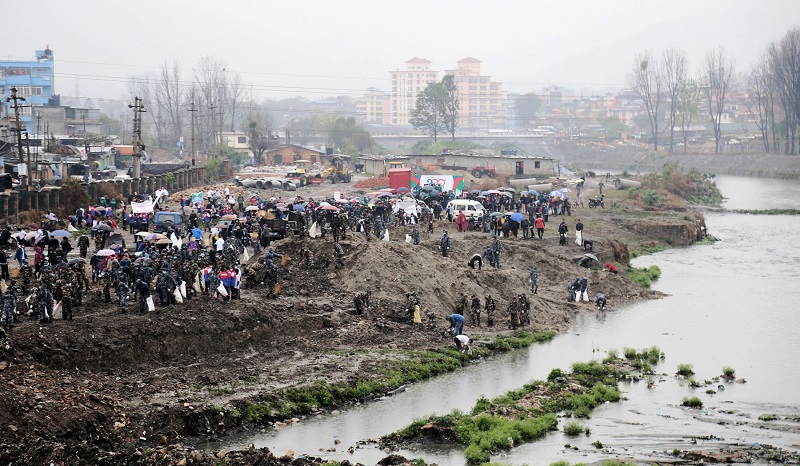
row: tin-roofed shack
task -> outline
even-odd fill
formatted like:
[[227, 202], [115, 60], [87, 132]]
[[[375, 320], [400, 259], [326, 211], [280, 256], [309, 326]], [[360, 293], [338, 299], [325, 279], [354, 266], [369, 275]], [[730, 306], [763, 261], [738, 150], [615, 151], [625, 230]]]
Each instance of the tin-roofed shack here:
[[485, 151], [487, 152], [471, 152], [467, 153], [455, 152], [446, 152], [434, 155], [408, 155], [411, 165], [424, 167], [437, 166], [443, 169], [470, 171], [475, 167], [494, 167], [498, 175], [517, 177], [538, 177], [542, 178], [553, 176], [557, 171], [553, 159], [545, 157], [515, 154], [499, 154], [495, 152]]

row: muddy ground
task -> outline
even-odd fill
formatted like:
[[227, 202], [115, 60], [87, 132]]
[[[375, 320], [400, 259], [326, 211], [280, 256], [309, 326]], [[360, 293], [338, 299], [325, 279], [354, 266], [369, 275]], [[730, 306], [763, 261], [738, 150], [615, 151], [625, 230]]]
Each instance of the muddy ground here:
[[[557, 219], [551, 218], [544, 241], [504, 238], [502, 268], [473, 271], [465, 265], [472, 254], [481, 252], [490, 241], [487, 233], [456, 233], [454, 223], [438, 222], [433, 236], [422, 232], [422, 244], [415, 246], [403, 242], [407, 228], [390, 228], [391, 241], [366, 241], [363, 234], [350, 233], [342, 242], [346, 255], [344, 268], [301, 268], [298, 247], [310, 247], [318, 257], [332, 254], [331, 239], [302, 240], [290, 238], [274, 243], [276, 251], [292, 258], [281, 270], [282, 291], [278, 299], [268, 299], [264, 288], [244, 289], [241, 301], [226, 305], [203, 296], [141, 316], [130, 302], [128, 314], [119, 314], [115, 305], [102, 303], [95, 285], [71, 322], [58, 320], [42, 327], [34, 318], [22, 317], [12, 336], [0, 345], [0, 427], [0, 463], [10, 464], [215, 464], [222, 459], [230, 464], [310, 464], [316, 460], [277, 458], [265, 449], [240, 452], [201, 451], [190, 448], [211, 436], [218, 437], [233, 430], [253, 428], [245, 417], [230, 417], [232, 407], [282, 388], [322, 381], [346, 381], [374, 374], [377, 360], [387, 357], [401, 358], [407, 349], [439, 348], [450, 344], [443, 317], [452, 312], [456, 294], [493, 295], [498, 303], [498, 318], [504, 319], [509, 298], [528, 291], [528, 270], [535, 265], [540, 271], [540, 293], [533, 298], [532, 328], [566, 330], [578, 314], [597, 312], [592, 303], [566, 303], [566, 285], [573, 277], [587, 276], [591, 282], [590, 295], [601, 291], [609, 296], [610, 312], [630, 301], [661, 296], [618, 275], [578, 267], [571, 259], [584, 253], [574, 242], [574, 222], [579, 216], [586, 225], [585, 237], [593, 239], [598, 259], [625, 264], [628, 244], [636, 248], [665, 241], [646, 237], [693, 234], [700, 220], [683, 212], [654, 217], [641, 212], [622, 193], [604, 209], [580, 208], [566, 219], [571, 231], [567, 247], [558, 246]], [[424, 311], [435, 313], [434, 325], [410, 325], [403, 312], [406, 291], [416, 291]], [[351, 295], [360, 289], [371, 292], [373, 308], [364, 315], [356, 315]], [[484, 341], [509, 330], [501, 324], [491, 328], [466, 326], [466, 334]], [[442, 230], [449, 230], [453, 242], [450, 257], [444, 259], [437, 249]], [[294, 194], [319, 196], [343, 189], [341, 185], [302, 188]], [[596, 189], [590, 180], [586, 197]]]

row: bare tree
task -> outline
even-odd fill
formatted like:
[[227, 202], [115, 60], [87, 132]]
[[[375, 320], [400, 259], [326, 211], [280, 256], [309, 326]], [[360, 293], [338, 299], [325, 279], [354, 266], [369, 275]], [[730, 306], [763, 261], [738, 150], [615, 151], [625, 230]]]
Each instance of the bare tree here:
[[167, 119], [167, 126], [170, 131], [170, 137], [173, 144], [183, 135], [183, 130], [185, 114], [184, 103], [186, 94], [185, 85], [181, 80], [182, 79], [180, 67], [178, 62], [174, 61], [171, 65], [166, 62], [163, 63], [158, 77], [155, 82], [155, 102], [159, 110], [165, 114]]
[[664, 51], [662, 59], [662, 66], [666, 96], [669, 101], [669, 111], [668, 116], [669, 132], [669, 152], [672, 153], [674, 148], [674, 132], [678, 107], [679, 94], [686, 83], [687, 77], [687, 57], [685, 51], [677, 49], [668, 49]]
[[785, 120], [785, 136], [784, 153], [795, 154], [797, 147], [796, 143], [797, 127], [800, 122], [800, 27], [794, 27], [788, 31], [779, 43], [770, 45], [767, 52], [769, 57], [771, 75], [783, 112]]
[[226, 96], [226, 89], [227, 85], [225, 63], [213, 57], [203, 56], [194, 71], [194, 79], [204, 107], [201, 111], [204, 118], [200, 118], [202, 127], [202, 146], [206, 152], [212, 152], [216, 143], [215, 135], [221, 132], [223, 119], [227, 107]]
[[676, 116], [680, 126], [683, 138], [684, 153], [688, 153], [688, 132], [692, 123], [697, 117], [700, 104], [702, 100], [702, 92], [700, 88], [699, 81], [688, 77], [680, 89], [677, 95], [677, 112]]
[[714, 133], [715, 143], [715, 153], [719, 153], [721, 148], [721, 130], [725, 101], [730, 84], [730, 80], [733, 73], [734, 63], [734, 59], [728, 55], [723, 46], [719, 48], [708, 52], [703, 68], [706, 99]]
[[640, 95], [644, 102], [650, 125], [653, 138], [653, 149], [657, 152], [658, 146], [658, 126], [659, 108], [662, 96], [663, 78], [659, 64], [656, 59], [650, 51], [642, 51], [635, 58], [633, 70], [633, 86], [635, 91]]
[[249, 149], [252, 151], [254, 158], [254, 164], [259, 165], [263, 162], [262, 158], [265, 151], [275, 148], [279, 145], [277, 140], [271, 138], [271, 132], [274, 125], [274, 119], [272, 114], [263, 107], [251, 102], [246, 113], [243, 130], [247, 133]]
[[229, 72], [228, 87], [227, 98], [228, 96], [228, 105], [230, 117], [230, 131], [234, 132], [237, 126], [237, 112], [240, 108], [243, 99], [248, 90], [239, 73], [235, 72]]
[[760, 132], [764, 149], [768, 154], [771, 150], [770, 137], [771, 121], [774, 119], [772, 78], [770, 73], [769, 60], [769, 55], [765, 55], [752, 69], [747, 81], [748, 91], [748, 97], [746, 104], [750, 113], [755, 115], [756, 119], [756, 124]]

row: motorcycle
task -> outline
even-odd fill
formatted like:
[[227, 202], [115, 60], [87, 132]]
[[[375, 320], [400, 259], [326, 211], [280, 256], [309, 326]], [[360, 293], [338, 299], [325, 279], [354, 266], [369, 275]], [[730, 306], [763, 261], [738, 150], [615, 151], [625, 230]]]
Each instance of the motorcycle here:
[[604, 195], [589, 199], [589, 206], [590, 208], [599, 207], [597, 206], [604, 208]]

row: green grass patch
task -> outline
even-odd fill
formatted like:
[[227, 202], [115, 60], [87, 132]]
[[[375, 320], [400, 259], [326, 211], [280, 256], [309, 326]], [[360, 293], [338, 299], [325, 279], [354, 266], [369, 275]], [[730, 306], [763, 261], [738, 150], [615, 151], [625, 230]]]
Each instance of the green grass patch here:
[[650, 288], [651, 284], [659, 278], [661, 274], [661, 270], [657, 265], [652, 265], [648, 268], [627, 267], [627, 275], [630, 280], [635, 282], [646, 288]]
[[[534, 381], [491, 399], [483, 397], [477, 400], [472, 410], [467, 413], [455, 411], [445, 416], [433, 416], [416, 421], [405, 428], [381, 439], [382, 444], [396, 445], [400, 443], [419, 441], [423, 438], [437, 442], [455, 441], [465, 446], [465, 456], [470, 464], [484, 463], [499, 450], [512, 448], [522, 443], [533, 441], [556, 429], [558, 424], [556, 414], [562, 412], [575, 418], [589, 417], [592, 410], [602, 403], [620, 401], [621, 393], [615, 384], [619, 373], [616, 367], [596, 361], [574, 363], [570, 372], [552, 369], [547, 381]], [[590, 434], [591, 430], [575, 420], [563, 426], [568, 435]], [[643, 350], [640, 354], [655, 354], [660, 357], [660, 350]]]
[[579, 436], [584, 430], [584, 426], [577, 422], [573, 421], [568, 423], [563, 427], [563, 431], [565, 435], [570, 436]]
[[778, 418], [774, 415], [768, 414], [763, 414], [758, 417], [759, 421], [763, 421], [767, 422], [776, 420]]
[[676, 374], [687, 378], [692, 376], [695, 374], [693, 370], [693, 365], [691, 364], [682, 363], [677, 366], [677, 369]]
[[662, 251], [666, 250], [671, 247], [667, 244], [656, 242], [648, 242], [648, 243], [640, 245], [631, 251], [630, 257], [633, 258], [649, 255]]
[[684, 406], [689, 407], [695, 409], [700, 409], [703, 407], [703, 403], [701, 399], [695, 396], [691, 397], [684, 397], [681, 404]]

